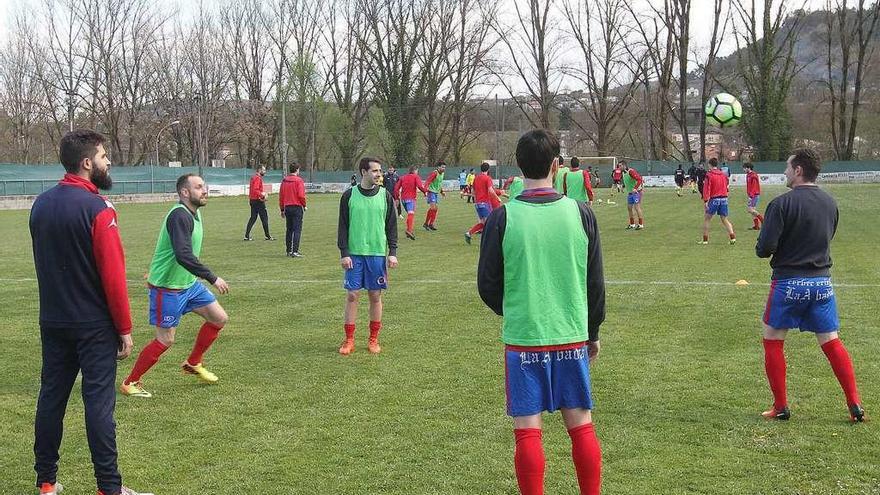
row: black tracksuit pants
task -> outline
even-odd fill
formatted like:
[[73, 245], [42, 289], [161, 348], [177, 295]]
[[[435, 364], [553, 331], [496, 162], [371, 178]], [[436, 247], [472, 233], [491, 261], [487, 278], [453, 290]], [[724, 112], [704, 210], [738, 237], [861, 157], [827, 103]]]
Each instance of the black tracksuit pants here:
[[285, 238], [286, 246], [286, 252], [289, 253], [299, 252], [300, 242], [303, 222], [304, 210], [302, 206], [292, 206], [285, 206], [286, 232]]
[[249, 220], [246, 227], [245, 237], [250, 237], [252, 228], [255, 223], [258, 216], [259, 216], [264, 232], [265, 238], [270, 238], [268, 223], [268, 215], [264, 201], [260, 200], [252, 200], [250, 202], [250, 206], [251, 212]]
[[117, 465], [116, 430], [114, 415], [116, 400], [115, 384], [117, 365], [118, 336], [115, 329], [106, 326], [101, 328], [79, 329], [41, 327], [42, 355], [41, 385], [36, 412], [34, 453], [38, 487], [44, 482], [55, 483], [59, 457], [59, 450], [63, 434], [63, 422], [69, 397], [78, 373], [82, 371], [82, 397], [84, 405], [86, 432], [98, 489], [107, 494], [119, 493], [122, 481]]

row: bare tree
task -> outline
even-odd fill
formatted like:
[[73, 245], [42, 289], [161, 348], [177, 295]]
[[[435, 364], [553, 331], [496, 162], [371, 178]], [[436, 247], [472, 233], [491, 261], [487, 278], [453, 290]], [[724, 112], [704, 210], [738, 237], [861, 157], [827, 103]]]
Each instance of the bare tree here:
[[430, 20], [426, 25], [426, 29], [422, 34], [423, 44], [419, 54], [422, 80], [424, 85], [424, 109], [422, 113], [424, 153], [427, 163], [432, 165], [444, 158], [450, 147], [448, 136], [451, 123], [452, 106], [449, 101], [449, 94], [440, 94], [448, 84], [452, 68], [448, 60], [454, 47], [458, 44], [454, 22], [457, 0], [441, 0], [427, 4], [429, 11], [427, 16]]
[[[558, 66], [559, 53], [563, 47], [553, 16], [555, 0], [529, 0], [524, 8], [519, 1], [513, 3], [515, 10], [515, 21], [511, 24], [505, 24], [503, 20], [497, 18], [491, 21], [494, 30], [498, 35], [504, 53], [499, 55], [505, 62], [497, 62], [497, 80], [511, 95], [518, 108], [534, 127], [551, 128], [551, 111], [556, 105], [558, 90], [562, 81], [562, 74]], [[527, 98], [516, 97], [515, 84], [521, 84], [526, 88]]]
[[738, 70], [748, 96], [746, 102], [748, 118], [743, 121], [751, 142], [756, 146], [758, 160], [780, 160], [786, 158], [791, 146], [792, 136], [790, 115], [786, 103], [792, 81], [800, 70], [795, 58], [795, 48], [801, 29], [804, 12], [802, 8], [790, 13], [784, 0], [765, 0], [762, 11], [758, 11], [754, 0], [747, 4], [745, 0], [732, 0], [739, 20], [736, 30]]
[[423, 76], [420, 64], [424, 41], [422, 35], [429, 27], [430, 2], [443, 0], [358, 0], [358, 9], [364, 14], [365, 28], [359, 35], [359, 43], [370, 68], [368, 74], [375, 89], [375, 104], [384, 113], [384, 125], [390, 141], [387, 146], [392, 162], [398, 165], [413, 163], [415, 159], [420, 119], [425, 105], [426, 80]]
[[638, 82], [630, 57], [631, 53], [626, 46], [628, 42], [623, 33], [625, 29], [626, 2], [622, 0], [567, 0], [563, 5], [565, 16], [581, 56], [580, 64], [569, 68], [567, 72], [585, 84], [586, 90], [584, 99], [572, 95], [584, 109], [590, 121], [589, 126], [575, 118], [571, 121], [584, 132], [601, 157], [614, 151], [623, 135], [616, 132], [623, 116], [632, 101], [632, 96]]
[[40, 124], [45, 103], [41, 82], [30, 69], [30, 59], [28, 50], [27, 31], [17, 29], [7, 40], [6, 46], [0, 53], [0, 108], [9, 118], [9, 141], [14, 144], [14, 158], [26, 164], [30, 161], [33, 146], [36, 139], [35, 132]]
[[339, 150], [341, 168], [346, 169], [354, 168], [364, 150], [366, 124], [370, 107], [371, 83], [367, 70], [367, 63], [362, 44], [358, 43], [358, 33], [365, 29], [363, 14], [356, 8], [355, 0], [333, 0], [326, 10], [324, 38], [329, 54], [325, 63], [326, 82], [340, 115], [331, 132], [331, 138]]
[[[827, 46], [827, 72], [826, 89], [831, 99], [831, 115], [830, 124], [832, 143], [835, 157], [839, 160], [852, 160], [861, 99], [862, 87], [869, 68], [867, 63], [874, 51], [874, 32], [880, 17], [880, 2], [876, 2], [871, 6], [865, 6], [865, 0], [855, 0], [855, 4], [851, 10], [848, 0], [827, 0], [826, 6]], [[856, 52], [854, 62], [852, 58], [854, 48]]]
[[[715, 65], [720, 47], [720, 41], [724, 36], [730, 19], [729, 10], [722, 15], [725, 0], [714, 0], [713, 15], [713, 27], [708, 52], [705, 56], [705, 64], [697, 64], [702, 74], [700, 125], [700, 161], [706, 160], [705, 150], [706, 148], [706, 133], [707, 125], [705, 113], [702, 110], [709, 98], [711, 90], [713, 86], [713, 81], [717, 76], [715, 73]], [[699, 60], [704, 57], [695, 57]]]

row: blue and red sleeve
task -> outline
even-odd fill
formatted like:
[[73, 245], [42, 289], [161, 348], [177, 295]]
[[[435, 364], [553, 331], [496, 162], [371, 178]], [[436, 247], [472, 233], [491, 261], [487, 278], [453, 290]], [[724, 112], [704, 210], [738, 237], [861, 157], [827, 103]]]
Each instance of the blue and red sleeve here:
[[95, 218], [92, 225], [92, 232], [93, 252], [107, 302], [115, 328], [120, 335], [131, 334], [132, 325], [127, 287], [124, 252], [118, 228], [117, 217], [115, 209], [108, 207], [100, 212]]

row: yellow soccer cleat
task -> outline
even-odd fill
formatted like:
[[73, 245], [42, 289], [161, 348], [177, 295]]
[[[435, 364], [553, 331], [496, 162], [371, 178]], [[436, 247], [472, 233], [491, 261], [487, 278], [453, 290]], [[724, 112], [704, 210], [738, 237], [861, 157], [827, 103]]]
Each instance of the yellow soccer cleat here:
[[190, 374], [195, 375], [204, 382], [209, 383], [216, 383], [219, 379], [216, 375], [208, 370], [200, 363], [192, 365], [187, 362], [184, 362], [181, 367], [184, 374]]
[[146, 391], [143, 387], [142, 382], [138, 381], [137, 382], [129, 383], [124, 382], [120, 385], [119, 389], [122, 394], [126, 396], [133, 397], [148, 398], [153, 397], [151, 393]]

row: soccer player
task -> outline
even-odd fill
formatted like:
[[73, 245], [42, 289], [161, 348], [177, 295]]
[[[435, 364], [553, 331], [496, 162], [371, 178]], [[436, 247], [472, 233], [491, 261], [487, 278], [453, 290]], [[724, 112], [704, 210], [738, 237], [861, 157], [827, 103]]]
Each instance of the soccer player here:
[[[643, 213], [641, 205], [642, 199], [643, 179], [634, 168], [629, 167], [627, 162], [622, 162], [623, 174], [622, 179], [627, 195], [627, 205], [629, 217], [629, 223], [626, 230], [640, 230], [644, 228], [644, 222]], [[638, 220], [637, 224], [634, 222]]]
[[259, 215], [266, 240], [275, 240], [269, 233], [268, 220], [268, 215], [265, 204], [267, 194], [264, 190], [263, 179], [262, 179], [266, 172], [265, 166], [260, 166], [250, 180], [249, 193], [249, 200], [251, 211], [250, 217], [246, 227], [245, 235], [243, 240], [248, 241], [252, 241], [251, 234], [251, 230], [256, 221]]
[[415, 241], [414, 231], [414, 219], [417, 195], [418, 191], [422, 191], [423, 194], [427, 195], [427, 191], [418, 174], [418, 166], [413, 165], [408, 168], [408, 173], [401, 177], [397, 183], [394, 190], [395, 194], [400, 200], [407, 212], [406, 223], [406, 237]]
[[708, 245], [709, 227], [713, 216], [718, 215], [729, 236], [729, 243], [732, 245], [736, 243], [736, 238], [733, 227], [728, 219], [729, 209], [728, 205], [729, 185], [728, 178], [718, 167], [718, 160], [714, 157], [709, 160], [710, 170], [707, 175], [702, 191], [702, 197], [705, 204], [705, 210], [702, 234], [702, 239], [699, 244]]
[[766, 374], [774, 399], [773, 408], [761, 414], [766, 418], [787, 420], [790, 416], [786, 387], [786, 364], [783, 348], [788, 329], [797, 328], [802, 331], [813, 332], [843, 390], [852, 422], [862, 422], [865, 417], [858, 391], [851, 359], [838, 334], [839, 324], [835, 296], [830, 277], [831, 260], [830, 245], [838, 224], [839, 214], [835, 200], [815, 184], [821, 167], [818, 155], [810, 149], [798, 149], [788, 158], [785, 172], [786, 184], [791, 190], [770, 202], [766, 210], [766, 219], [757, 240], [756, 253], [759, 258], [771, 257], [772, 282], [763, 318], [763, 340]]
[[753, 225], [749, 230], [760, 230], [764, 217], [756, 209], [759, 201], [761, 189], [760, 184], [760, 179], [758, 175], [754, 170], [753, 163], [744, 163], [742, 168], [744, 173], [746, 173], [746, 180], [748, 201], [747, 206], [749, 214], [753, 217]]
[[571, 167], [566, 174], [563, 183], [563, 194], [578, 201], [584, 202], [589, 201], [589, 206], [593, 204], [594, 195], [591, 182], [591, 177], [589, 172], [580, 169], [579, 159], [573, 156], [570, 160]]
[[[704, 162], [701, 161], [698, 165], [697, 169], [695, 170], [696, 180], [698, 192], [701, 196], [703, 194], [704, 184], [707, 173], [706, 168], [705, 170]], [[716, 161], [717, 164], [717, 158]]]
[[505, 345], [507, 412], [513, 419], [515, 441], [514, 466], [520, 492], [525, 495], [543, 495], [545, 459], [542, 442], [542, 413], [560, 410], [571, 440], [571, 450], [581, 495], [598, 495], [601, 487], [601, 449], [592, 424], [591, 408], [590, 364], [600, 351], [599, 328], [605, 317], [605, 292], [599, 231], [594, 213], [585, 204], [561, 195], [553, 189], [553, 169], [557, 168], [558, 140], [546, 130], [534, 130], [523, 135], [517, 143], [516, 158], [524, 176], [525, 189], [522, 194], [495, 210], [489, 217], [484, 230], [478, 267], [478, 290], [482, 299], [495, 313], [503, 316], [502, 340]]
[[381, 172], [380, 160], [373, 158], [364, 158], [359, 162], [360, 184], [343, 193], [340, 203], [338, 230], [338, 246], [341, 256], [341, 265], [345, 271], [344, 284], [347, 294], [344, 315], [344, 326], [345, 338], [338, 352], [343, 355], [350, 355], [354, 350], [354, 333], [360, 291], [366, 288], [369, 298], [370, 332], [367, 350], [375, 355], [382, 351], [378, 341], [381, 324], [383, 306], [382, 299], [382, 290], [387, 289], [387, 267], [395, 268], [399, 263], [396, 256], [397, 244], [397, 229], [391, 194], [377, 185]]
[[427, 231], [436, 231], [435, 223], [439, 209], [440, 196], [446, 197], [442, 186], [446, 164], [441, 160], [437, 165], [435, 170], [430, 173], [424, 184], [427, 189], [427, 202], [429, 206], [423, 227]]
[[386, 188], [392, 195], [394, 201], [395, 209], [399, 219], [403, 219], [401, 205], [399, 200], [399, 196], [395, 194], [396, 185], [400, 178], [400, 177], [394, 166], [389, 166], [388, 171], [383, 176], [382, 186]]
[[614, 189], [618, 193], [622, 192], [622, 180], [623, 174], [622, 163], [617, 163], [612, 173], [612, 181], [613, 193]]
[[460, 194], [463, 198], [464, 192], [467, 186], [467, 171], [464, 169], [462, 169], [458, 177], [459, 184], [460, 190]]
[[676, 186], [676, 194], [681, 198], [685, 180], [685, 173], [680, 163], [674, 173], [674, 178]]
[[471, 244], [472, 236], [482, 231], [486, 220], [491, 212], [495, 207], [500, 206], [499, 191], [494, 187], [493, 180], [488, 174], [490, 167], [489, 163], [483, 162], [480, 167], [481, 173], [475, 178], [473, 187], [475, 200], [475, 207], [478, 219], [478, 222], [467, 231], [464, 235], [467, 244]]
[[689, 168], [687, 172], [688, 181], [691, 188], [691, 193], [696, 195], [697, 191], [697, 168], [695, 164], [692, 164]]
[[473, 184], [475, 177], [474, 169], [470, 169], [468, 174], [466, 178], [466, 185], [465, 194], [467, 199], [466, 200], [467, 203], [474, 203], [473, 192]]
[[228, 320], [227, 314], [216, 298], [197, 278], [202, 278], [210, 283], [222, 294], [228, 293], [229, 287], [225, 281], [211, 272], [199, 259], [203, 237], [203, 226], [199, 208], [206, 205], [208, 192], [204, 180], [197, 175], [185, 174], [178, 178], [176, 185], [179, 201], [167, 214], [162, 224], [148, 275], [149, 293], [149, 323], [155, 326], [155, 337], [141, 352], [130, 374], [120, 385], [120, 393], [127, 396], [149, 398], [153, 395], [144, 389], [141, 380], [144, 374], [158, 362], [162, 354], [173, 345], [177, 328], [183, 315], [193, 311], [206, 320], [201, 327], [190, 355], [181, 365], [183, 373], [194, 375], [204, 382], [215, 383], [219, 378], [203, 366], [202, 359], [204, 354], [216, 339]]
[[556, 159], [558, 164], [558, 168], [555, 173], [553, 177], [553, 185], [554, 189], [561, 194], [564, 194], [566, 176], [569, 171], [569, 167], [564, 166], [564, 160], [561, 156], [557, 156]]
[[286, 219], [285, 246], [287, 256], [297, 258], [303, 256], [299, 251], [304, 213], [307, 204], [305, 186], [304, 182], [300, 176], [300, 168], [299, 164], [294, 163], [289, 165], [289, 173], [282, 181], [279, 193], [279, 204], [281, 217]]
[[131, 322], [123, 247], [119, 232], [117, 214], [112, 204], [99, 194], [99, 189], [111, 190], [110, 160], [104, 147], [107, 139], [91, 130], [76, 130], [65, 134], [60, 143], [60, 160], [67, 172], [56, 186], [39, 195], [32, 206], [29, 223], [39, 292], [39, 320], [42, 350], [42, 367], [35, 421], [35, 458], [36, 484], [42, 495], [55, 495], [64, 489], [56, 479], [65, 412], [73, 385], [81, 371], [87, 437], [99, 495], [138, 495], [123, 485], [117, 462], [116, 430], [114, 416], [116, 401], [114, 386], [118, 359], [126, 359], [132, 351]]

